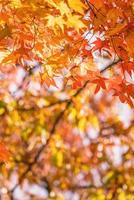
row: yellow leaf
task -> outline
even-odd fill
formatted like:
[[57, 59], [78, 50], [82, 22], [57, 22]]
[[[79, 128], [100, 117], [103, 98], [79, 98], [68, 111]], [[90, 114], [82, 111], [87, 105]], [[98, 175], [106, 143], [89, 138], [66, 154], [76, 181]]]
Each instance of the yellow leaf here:
[[64, 25], [66, 24], [64, 18], [63, 20], [62, 16], [58, 16], [58, 17], [50, 15], [49, 15], [45, 18], [49, 21], [47, 21], [47, 26], [49, 27], [53, 27], [54, 28], [54, 32], [58, 31], [57, 30], [57, 27], [61, 28], [62, 31], [64, 31]]
[[57, 198], [55, 199], [58, 200], [65, 200], [64, 196], [62, 194], [58, 194]]
[[70, 12], [70, 10], [68, 6], [67, 7], [67, 3], [66, 5], [62, 0], [57, 6], [57, 9], [59, 9], [62, 16], [65, 14], [66, 15], [68, 15]]
[[119, 194], [118, 196], [118, 200], [126, 200], [126, 196], [124, 191], [123, 190], [119, 188], [118, 190]]
[[60, 10], [61, 15], [63, 16], [64, 14], [68, 15], [70, 12], [70, 10], [66, 3], [62, 1], [56, 4], [53, 0], [47, 0], [48, 3], [53, 7], [59, 10]]
[[80, 18], [82, 18], [78, 15], [74, 15], [70, 14], [67, 21], [67, 25], [68, 27], [72, 27], [76, 29], [78, 31], [81, 29], [85, 28], [86, 26], [81, 20]]
[[63, 163], [63, 153], [60, 151], [56, 152], [53, 156], [53, 161], [56, 166], [61, 167], [62, 167]]
[[98, 189], [96, 193], [97, 196], [94, 198], [92, 199], [97, 200], [105, 200], [105, 196], [103, 190], [102, 189]]
[[20, 8], [22, 5], [20, 0], [11, 0], [10, 5], [15, 8]]
[[50, 4], [52, 6], [56, 8], [57, 7], [56, 3], [52, 0], [46, 0], [46, 2]]
[[0, 108], [0, 115], [2, 115], [5, 111], [5, 109], [4, 108]]
[[82, 118], [79, 120], [78, 127], [81, 131], [84, 131], [86, 124], [87, 120], [86, 122], [86, 118]]
[[77, 112], [75, 108], [71, 108], [70, 110], [69, 117], [70, 120], [74, 120], [77, 114]]
[[94, 116], [90, 116], [89, 120], [92, 126], [98, 130], [99, 130], [99, 121], [97, 117], [93, 115]]
[[84, 8], [86, 8], [86, 6], [80, 1], [82, 0], [68, 0], [69, 7], [73, 9], [75, 11], [81, 14], [84, 14]]

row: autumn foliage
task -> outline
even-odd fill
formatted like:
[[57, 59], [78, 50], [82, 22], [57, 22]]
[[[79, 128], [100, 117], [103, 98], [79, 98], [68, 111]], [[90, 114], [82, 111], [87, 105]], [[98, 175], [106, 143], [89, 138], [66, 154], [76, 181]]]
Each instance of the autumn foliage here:
[[[29, 187], [34, 183], [45, 190], [48, 194], [42, 199], [69, 200], [79, 199], [86, 200], [119, 200], [133, 200], [134, 196], [134, 169], [133, 164], [134, 160], [133, 151], [134, 138], [133, 134], [134, 126], [134, 113], [133, 113], [134, 101], [134, 0], [0, 0], [0, 7], [0, 120], [0, 160], [1, 164], [0, 191], [2, 198], [11, 199], [17, 199], [16, 192], [19, 187], [28, 197], [21, 195], [19, 200], [32, 199], [41, 199], [40, 195], [34, 195], [23, 190], [26, 183]], [[125, 109], [125, 116], [120, 117], [120, 112]], [[116, 161], [116, 153], [119, 155]], [[18, 181], [13, 181], [14, 177]], [[64, 194], [69, 193], [69, 197]]]

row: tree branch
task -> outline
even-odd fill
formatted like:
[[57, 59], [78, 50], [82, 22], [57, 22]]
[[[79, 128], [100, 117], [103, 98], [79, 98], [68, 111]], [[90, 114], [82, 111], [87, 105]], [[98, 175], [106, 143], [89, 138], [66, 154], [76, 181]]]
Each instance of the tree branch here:
[[[65, 108], [60, 112], [55, 121], [53, 125], [51, 130], [50, 131], [50, 135], [48, 139], [45, 144], [41, 145], [41, 146], [38, 150], [32, 162], [28, 163], [27, 168], [22, 174], [20, 177], [18, 182], [13, 188], [13, 189], [9, 192], [13, 194], [13, 193], [15, 190], [20, 184], [25, 177], [32, 168], [37, 162], [41, 154], [48, 145], [50, 141], [53, 134], [54, 134], [57, 127], [57, 126], [64, 115], [66, 111], [70, 106], [71, 104], [72, 106], [73, 101], [72, 99], [77, 96], [85, 89], [88, 84], [89, 82], [90, 84], [90, 80], [87, 80], [82, 87], [77, 90], [73, 96], [72, 94], [72, 97], [68, 100], [63, 102], [67, 103], [66, 104]], [[119, 58], [118, 60], [110, 64], [100, 71], [100, 73], [104, 73], [107, 70], [113, 67], [121, 61]], [[52, 106], [55, 105], [54, 103]]]
[[[42, 107], [41, 108], [42, 109], [47, 108], [51, 108], [51, 107], [65, 103], [66, 103], [70, 100], [68, 99], [64, 99], [66, 100], [59, 100], [55, 102], [49, 104]], [[41, 109], [39, 107], [35, 106], [37, 107], [33, 107], [27, 108], [21, 107], [17, 108], [18, 111], [22, 111], [23, 112], [28, 111], [32, 111], [36, 109], [36, 110]]]

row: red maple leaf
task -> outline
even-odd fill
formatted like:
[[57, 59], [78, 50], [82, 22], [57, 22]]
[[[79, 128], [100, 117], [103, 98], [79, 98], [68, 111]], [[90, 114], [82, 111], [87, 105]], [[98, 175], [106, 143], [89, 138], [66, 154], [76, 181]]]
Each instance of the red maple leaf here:
[[[93, 52], [98, 50], [101, 54], [102, 48], [104, 50], [105, 49], [109, 49], [109, 46], [107, 41], [104, 41], [99, 38], [97, 38], [97, 40], [90, 44], [94, 44], [94, 47], [92, 49]], [[110, 52], [109, 54], [111, 55]]]
[[102, 89], [106, 89], [106, 86], [105, 81], [108, 79], [100, 76], [96, 76], [98, 77], [92, 81], [92, 83], [96, 83], [97, 85], [95, 91], [96, 94], [102, 87]]

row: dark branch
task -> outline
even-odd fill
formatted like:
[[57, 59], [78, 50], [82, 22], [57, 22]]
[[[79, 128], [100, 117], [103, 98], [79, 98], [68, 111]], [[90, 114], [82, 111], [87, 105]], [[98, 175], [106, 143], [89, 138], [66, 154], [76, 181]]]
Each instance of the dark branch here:
[[100, 71], [102, 73], [106, 71], [106, 70], [111, 68], [115, 65], [119, 63], [121, 60], [122, 59], [117, 59], [117, 60], [113, 62]]
[[[16, 188], [17, 188], [28, 173], [37, 162], [39, 159], [41, 154], [48, 145], [50, 141], [53, 134], [54, 134], [57, 127], [60, 121], [64, 115], [67, 110], [73, 102], [72, 99], [80, 94], [83, 90], [84, 89], [85, 89], [88, 84], [89, 82], [90, 84], [90, 80], [87, 80], [83, 86], [77, 90], [73, 96], [68, 100], [63, 102], [67, 103], [66, 104], [65, 108], [60, 112], [55, 121], [53, 125], [51, 130], [50, 131], [50, 135], [48, 139], [45, 144], [42, 145], [38, 150], [32, 162], [28, 163], [27, 168], [22, 174], [20, 177], [18, 182], [13, 188], [10, 192], [10, 194], [14, 192]], [[100, 73], [102, 73], [111, 68], [115, 65], [119, 63], [121, 60], [118, 59], [118, 60], [110, 64], [100, 71]], [[54, 103], [52, 106], [55, 105]], [[88, 187], [90, 187], [89, 185]], [[85, 188], [87, 188], [86, 186]]]
[[[47, 108], [51, 108], [51, 107], [65, 103], [66, 103], [70, 100], [66, 99], [64, 100], [59, 100], [55, 102], [49, 104], [42, 107], [41, 108], [42, 109]], [[23, 112], [27, 111], [31, 111], [41, 109], [39, 107], [35, 106], [37, 107], [32, 107], [28, 108], [20, 107], [16, 109], [19, 111], [23, 111], [21, 112], [25, 111]]]

